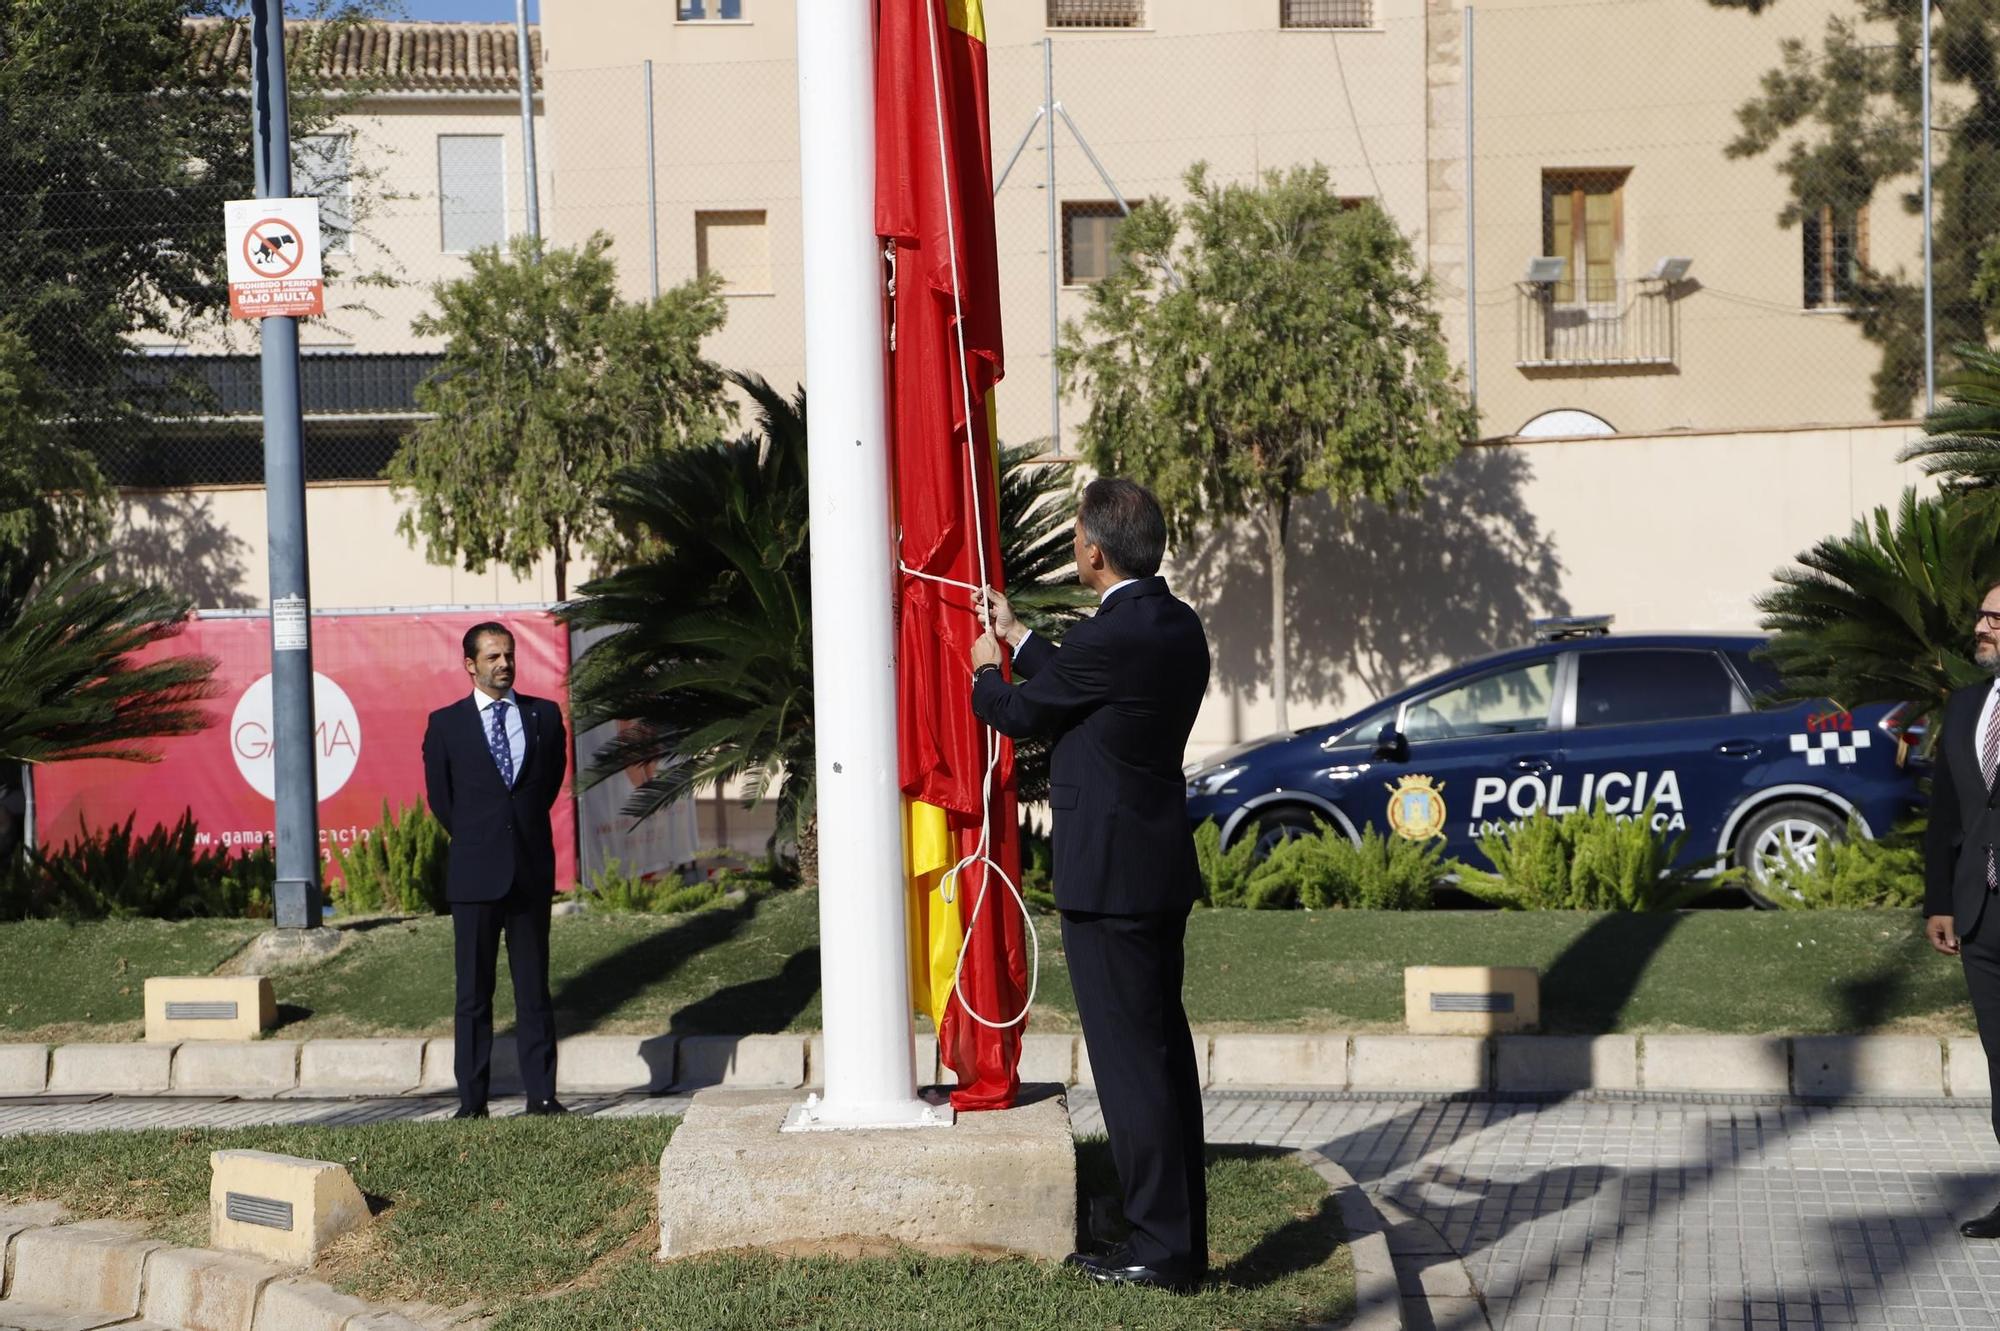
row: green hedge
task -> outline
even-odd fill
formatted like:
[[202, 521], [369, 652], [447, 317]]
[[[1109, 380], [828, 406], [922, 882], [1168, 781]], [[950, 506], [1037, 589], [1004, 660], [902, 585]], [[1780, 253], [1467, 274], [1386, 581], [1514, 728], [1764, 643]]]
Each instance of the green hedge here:
[[0, 867], [0, 920], [142, 918], [175, 919], [206, 917], [257, 918], [271, 915], [276, 863], [268, 848], [238, 854], [223, 846], [200, 845], [192, 814], [186, 811], [172, 828], [160, 824], [142, 836], [134, 836], [134, 821], [99, 831], [81, 828], [77, 838], [51, 850], [34, 850]]
[[346, 914], [392, 913], [405, 915], [448, 913], [446, 890], [449, 837], [442, 825], [420, 800], [393, 813], [385, 799], [381, 821], [353, 846], [339, 849], [335, 861], [339, 879], [328, 878], [329, 894], [337, 909]]
[[1210, 820], [1195, 831], [1196, 850], [1211, 906], [1262, 909], [1324, 909], [1341, 907], [1398, 910], [1429, 909], [1432, 890], [1445, 872], [1437, 843], [1382, 836], [1371, 826], [1358, 847], [1339, 831], [1321, 822], [1318, 833], [1281, 841], [1261, 863], [1252, 863], [1256, 838], [1245, 836], [1226, 851], [1220, 847], [1220, 829]]

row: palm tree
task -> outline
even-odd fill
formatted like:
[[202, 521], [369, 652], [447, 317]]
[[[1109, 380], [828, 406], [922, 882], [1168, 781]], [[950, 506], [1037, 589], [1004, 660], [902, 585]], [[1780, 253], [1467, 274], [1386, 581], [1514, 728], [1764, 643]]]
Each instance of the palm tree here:
[[1950, 496], [1921, 498], [1905, 489], [1894, 519], [1883, 506], [1857, 522], [1849, 535], [1824, 539], [1797, 558], [1799, 567], [1779, 571], [1776, 588], [1757, 599], [1763, 627], [1776, 635], [1762, 653], [1783, 677], [1785, 694], [1795, 698], [1826, 697], [1848, 707], [1870, 702], [1908, 702], [1927, 712], [1954, 689], [1990, 677], [1972, 661], [1972, 617], [1987, 586], [2000, 575], [2000, 504], [1967, 504]]
[[1904, 449], [1900, 459], [1921, 461], [1927, 474], [1941, 477], [1948, 491], [1963, 494], [1986, 491], [2000, 498], [2000, 353], [1978, 346], [1961, 345], [1953, 349], [1960, 366], [1941, 383], [1948, 403], [1931, 411], [1924, 423], [1925, 439]]
[[[757, 408], [757, 431], [738, 440], [663, 452], [619, 474], [605, 502], [622, 529], [634, 534], [643, 552], [624, 568], [588, 583], [561, 614], [573, 628], [606, 630], [577, 661], [570, 687], [579, 730], [615, 721], [624, 728], [583, 777], [587, 785], [636, 765], [654, 771], [625, 808], [638, 818], [720, 782], [746, 777], [753, 800], [777, 791], [776, 840], [796, 840], [802, 878], [816, 878], [811, 592], [808, 538], [806, 401], [802, 388], [789, 402], [758, 375], [730, 374]], [[1033, 447], [1004, 449], [1000, 495], [1003, 566], [1024, 621], [1053, 631], [1076, 613], [1082, 589], [1059, 586], [1069, 564], [1068, 532], [1075, 510], [1063, 466], [1032, 463]]]

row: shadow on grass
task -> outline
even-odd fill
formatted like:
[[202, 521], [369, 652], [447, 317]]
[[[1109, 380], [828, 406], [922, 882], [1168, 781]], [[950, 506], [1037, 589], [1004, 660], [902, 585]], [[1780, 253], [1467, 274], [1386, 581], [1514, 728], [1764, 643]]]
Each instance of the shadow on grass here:
[[552, 1001], [555, 1010], [566, 1029], [588, 1030], [626, 1003], [700, 954], [733, 938], [754, 918], [758, 904], [753, 898], [732, 906], [713, 908], [694, 913], [672, 928], [661, 929], [599, 960], [562, 982]]
[[1901, 1008], [1910, 991], [1909, 974], [1904, 970], [1885, 970], [1874, 975], [1837, 981], [1835, 987], [1835, 1000], [1843, 1017], [1840, 1030], [1848, 1032], [1865, 1032], [1879, 1027]]
[[1549, 966], [1542, 980], [1543, 1025], [1552, 1030], [1594, 1034], [1615, 1031], [1651, 960], [1682, 921], [1682, 912], [1615, 913], [1602, 916], [1570, 942]]
[[[1259, 1289], [1326, 1264], [1345, 1240], [1335, 1198], [1330, 1192], [1321, 1198], [1311, 1214], [1295, 1217], [1261, 1237], [1251, 1249], [1215, 1272], [1216, 1279], [1241, 1289]], [[1229, 1145], [1208, 1147], [1205, 1158], [1211, 1163], [1226, 1159], [1255, 1160], [1291, 1157], [1292, 1151], [1277, 1148]]]
[[778, 974], [730, 985], [674, 1011], [670, 1020], [670, 1034], [736, 1034], [784, 1032], [820, 991], [819, 948], [807, 947], [789, 957]]
[[314, 1009], [297, 1004], [279, 1003], [276, 1007], [276, 1014], [274, 1024], [270, 1029], [274, 1031], [308, 1020], [315, 1015]]

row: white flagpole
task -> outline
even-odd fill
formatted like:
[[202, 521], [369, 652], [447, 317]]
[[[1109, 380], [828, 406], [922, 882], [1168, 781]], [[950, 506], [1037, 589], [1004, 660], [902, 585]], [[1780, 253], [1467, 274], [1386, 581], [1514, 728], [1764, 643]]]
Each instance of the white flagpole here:
[[873, 6], [870, 0], [816, 0], [797, 6], [797, 21], [813, 599], [825, 1098], [793, 1113], [789, 1128], [910, 1126], [950, 1120], [916, 1097], [897, 754], [893, 562], [885, 392], [884, 270], [874, 227]]

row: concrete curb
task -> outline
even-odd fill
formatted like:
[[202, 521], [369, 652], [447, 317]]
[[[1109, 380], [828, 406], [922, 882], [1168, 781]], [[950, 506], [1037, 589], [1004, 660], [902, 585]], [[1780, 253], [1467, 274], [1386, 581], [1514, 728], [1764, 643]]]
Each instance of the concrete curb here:
[[1297, 1156], [1323, 1178], [1331, 1189], [1347, 1240], [1355, 1272], [1356, 1304], [1353, 1320], [1345, 1324], [1349, 1331], [1403, 1331], [1406, 1324], [1402, 1294], [1388, 1239], [1388, 1226], [1374, 1204], [1353, 1177], [1336, 1161], [1314, 1148], [1299, 1151]]
[[393, 1310], [374, 1308], [281, 1265], [200, 1249], [175, 1248], [135, 1236], [128, 1227], [99, 1222], [52, 1224], [11, 1220], [8, 1208], [0, 1208], [0, 1326], [48, 1326], [80, 1331], [116, 1326], [143, 1326], [152, 1331], [426, 1331], [423, 1325]]
[[1453, 1331], [1474, 1331], [1491, 1327], [1482, 1296], [1460, 1257], [1430, 1222], [1405, 1210], [1386, 1198], [1375, 1198], [1377, 1208], [1389, 1226], [1387, 1239], [1397, 1278], [1406, 1323], [1411, 1331], [1431, 1331], [1435, 1328], [1449, 1328]]
[[[1659, 1094], [1745, 1094], [1809, 1098], [1986, 1099], [1991, 1093], [1987, 1060], [1976, 1038], [1922, 1036], [1562, 1035], [1434, 1036], [1325, 1032], [1197, 1033], [1193, 1041], [1203, 1086], [1236, 1091], [1277, 1088], [1424, 1096], [1637, 1092]], [[228, 1094], [243, 1098], [329, 1098], [448, 1094], [454, 1090], [451, 1040], [442, 1037], [370, 1040], [259, 1041], [242, 1044], [0, 1044], [0, 1098], [90, 1095]], [[789, 1089], [819, 1084], [824, 1054], [817, 1032], [776, 1035], [573, 1035], [559, 1044], [559, 1090], [566, 1092], [662, 1093], [722, 1085], [747, 1089]], [[1024, 1041], [1023, 1078], [1091, 1087], [1094, 1078], [1080, 1035], [1037, 1032]], [[512, 1039], [494, 1042], [494, 1093], [518, 1094], [520, 1077]], [[919, 1035], [916, 1050], [920, 1081], [934, 1074], [935, 1039]]]

